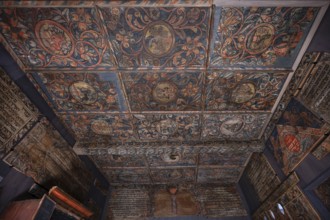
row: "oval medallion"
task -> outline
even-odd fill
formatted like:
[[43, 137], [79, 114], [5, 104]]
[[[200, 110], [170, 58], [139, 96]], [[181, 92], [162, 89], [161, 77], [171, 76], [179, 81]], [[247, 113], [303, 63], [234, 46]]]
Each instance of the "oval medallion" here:
[[225, 134], [226, 135], [233, 135], [239, 132], [243, 129], [244, 125], [244, 123], [241, 119], [237, 118], [235, 118], [227, 120], [221, 124], [220, 129], [221, 133]]
[[95, 134], [104, 135], [111, 135], [113, 130], [110, 124], [107, 122], [103, 120], [95, 120], [91, 122], [91, 129]]
[[177, 92], [178, 90], [176, 85], [172, 83], [168, 82], [159, 82], [155, 87], [152, 92], [153, 97], [155, 101], [161, 103], [165, 104], [173, 101], [177, 99]]
[[253, 98], [256, 92], [255, 86], [254, 84], [249, 82], [245, 82], [245, 83], [238, 84], [233, 90], [231, 96], [231, 100], [232, 102], [240, 104], [248, 101]]
[[68, 57], [66, 56], [70, 56], [73, 53], [74, 49], [73, 43], [73, 39], [71, 35], [63, 26], [56, 22], [49, 20], [44, 20], [37, 23], [35, 28], [35, 32], [36, 36], [39, 41], [41, 46], [49, 53], [54, 55]]
[[82, 81], [78, 81], [70, 85], [69, 88], [70, 93], [75, 100], [81, 103], [86, 104], [90, 104], [94, 103], [97, 99], [97, 94], [95, 90], [91, 85], [87, 83]]
[[258, 54], [263, 52], [267, 50], [272, 43], [273, 41], [275, 30], [273, 26], [269, 24], [263, 23], [265, 24], [260, 24], [253, 28], [247, 35], [245, 43], [246, 51], [251, 54]]
[[171, 26], [164, 22], [156, 22], [151, 24], [147, 27], [146, 28], [144, 32], [144, 39], [143, 41], [144, 47], [149, 54], [156, 56], [162, 56], [170, 52], [175, 42], [173, 31], [171, 27]]

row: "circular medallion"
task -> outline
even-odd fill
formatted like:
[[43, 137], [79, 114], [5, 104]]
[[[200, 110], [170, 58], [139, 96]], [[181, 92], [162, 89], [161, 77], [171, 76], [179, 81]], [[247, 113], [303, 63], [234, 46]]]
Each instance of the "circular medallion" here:
[[221, 124], [220, 129], [221, 133], [225, 134], [226, 135], [233, 135], [239, 132], [243, 129], [244, 125], [244, 123], [241, 119], [235, 118], [227, 120]]
[[258, 54], [263, 52], [267, 50], [272, 43], [273, 41], [275, 30], [273, 26], [272, 25], [263, 23], [258, 25], [251, 30], [247, 35], [245, 43], [246, 51], [251, 54]]
[[256, 92], [255, 86], [254, 84], [249, 82], [244, 82], [246, 83], [241, 83], [236, 86], [233, 90], [231, 96], [231, 100], [232, 102], [240, 104], [248, 101], [253, 98]]
[[168, 136], [174, 134], [177, 130], [177, 123], [175, 121], [168, 119], [164, 119], [166, 120], [162, 120], [156, 124], [156, 129], [160, 134]]
[[152, 95], [155, 101], [161, 103], [165, 104], [173, 101], [176, 100], [177, 96], [177, 92], [178, 90], [176, 85], [172, 83], [168, 82], [159, 82], [155, 87], [152, 92]]
[[113, 130], [110, 124], [107, 122], [103, 120], [95, 120], [93, 121], [92, 121], [91, 125], [91, 129], [95, 134], [104, 135], [111, 135]]
[[291, 134], [287, 134], [289, 135], [285, 135], [284, 140], [285, 145], [291, 152], [295, 152], [295, 153], [299, 152], [301, 147], [300, 146], [299, 140], [293, 135]]
[[95, 90], [92, 86], [87, 83], [82, 81], [78, 81], [70, 85], [69, 88], [70, 93], [75, 100], [81, 103], [86, 104], [90, 104], [94, 103], [97, 99], [97, 94]]
[[73, 43], [73, 39], [71, 35], [63, 26], [56, 22], [49, 20], [44, 20], [37, 23], [35, 29], [35, 34], [41, 45], [48, 53], [59, 56], [63, 56], [65, 57], [69, 56], [73, 53], [74, 49]]
[[172, 28], [167, 23], [163, 22], [155, 22], [146, 27], [145, 31], [144, 32], [144, 37], [143, 41], [144, 47], [149, 54], [156, 56], [162, 56], [170, 52], [175, 42], [175, 40]]
[[165, 162], [173, 163], [174, 162], [178, 162], [180, 159], [180, 155], [176, 153], [171, 153], [169, 154], [165, 154], [161, 156], [162, 160]]

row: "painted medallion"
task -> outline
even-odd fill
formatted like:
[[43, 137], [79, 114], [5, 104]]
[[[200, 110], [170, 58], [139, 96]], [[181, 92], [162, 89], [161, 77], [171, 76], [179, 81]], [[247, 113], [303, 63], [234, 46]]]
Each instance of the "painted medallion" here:
[[231, 101], [239, 104], [244, 103], [250, 100], [254, 97], [256, 93], [256, 89], [254, 84], [249, 82], [245, 82], [236, 86], [233, 90], [231, 96]]
[[221, 124], [220, 129], [221, 133], [225, 134], [226, 135], [233, 135], [240, 132], [243, 128], [244, 127], [244, 123], [242, 119], [238, 118], [234, 118], [230, 119]]
[[170, 52], [175, 42], [175, 38], [174, 37], [172, 28], [167, 24], [164, 22], [155, 22], [146, 27], [144, 37], [144, 47], [148, 53], [149, 53], [154, 56], [162, 56]]
[[97, 93], [93, 87], [89, 84], [85, 82], [79, 81], [74, 83], [69, 87], [69, 89], [70, 93], [75, 100], [81, 103], [86, 104], [90, 104], [94, 103], [97, 99], [98, 98]]
[[154, 99], [158, 102], [161, 103], [166, 103], [164, 104], [174, 101], [177, 97], [177, 93], [178, 89], [177, 86], [170, 82], [159, 82], [155, 87], [153, 90], [152, 94]]
[[35, 29], [36, 36], [39, 41], [41, 45], [45, 50], [51, 54], [59, 56], [69, 56], [73, 53], [74, 49], [73, 44], [73, 39], [71, 35], [63, 26], [56, 22], [49, 20], [44, 20], [37, 23]]

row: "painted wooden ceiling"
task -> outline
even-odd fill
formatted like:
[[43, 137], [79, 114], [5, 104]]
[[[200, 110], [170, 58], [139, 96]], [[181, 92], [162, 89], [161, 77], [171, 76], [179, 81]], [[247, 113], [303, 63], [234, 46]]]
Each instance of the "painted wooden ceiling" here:
[[288, 84], [322, 17], [326, 1], [293, 3], [265, 1], [256, 1], [167, 0], [163, 1], [67, 1], [5, 1], [0, 3], [0, 26], [2, 42], [64, 124], [78, 140], [75, 147], [78, 153], [89, 155], [114, 184], [137, 183], [171, 183], [186, 182], [205, 183], [210, 182], [233, 183], [237, 181], [251, 153], [262, 150], [261, 138]]

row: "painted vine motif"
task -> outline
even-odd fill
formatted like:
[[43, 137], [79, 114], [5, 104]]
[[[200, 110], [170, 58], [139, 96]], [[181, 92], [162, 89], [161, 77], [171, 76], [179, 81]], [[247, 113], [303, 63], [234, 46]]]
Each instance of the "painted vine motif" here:
[[118, 93], [120, 89], [117, 77], [115, 74], [107, 74], [106, 77], [104, 75], [92, 73], [37, 73], [33, 76], [38, 79], [43, 89], [58, 111], [91, 111], [95, 110], [100, 111], [119, 111], [121, 107], [119, 102]]
[[167, 72], [155, 73], [151, 72], [149, 73], [126, 73], [122, 74], [125, 87], [129, 100], [131, 108], [134, 111], [170, 110], [201, 110], [201, 96], [203, 81], [203, 74], [194, 72], [182, 73], [165, 73]]
[[113, 57], [109, 50], [103, 33], [99, 24], [96, 19], [96, 10], [91, 8], [2, 8], [0, 11], [0, 29], [5, 39], [13, 49], [16, 54], [26, 66], [31, 68], [38, 67], [46, 68], [47, 67], [95, 67], [99, 65], [106, 67], [113, 67]]
[[287, 73], [259, 73], [227, 71], [220, 72], [215, 72], [208, 74], [207, 79], [206, 109], [209, 110], [271, 110], [275, 102], [287, 76]]
[[260, 135], [265, 122], [268, 115], [267, 113], [262, 113], [258, 114], [204, 114], [204, 124], [202, 134], [202, 140], [245, 140], [258, 139], [259, 134]]
[[68, 114], [66, 115], [60, 115], [63, 121], [73, 132], [79, 140], [86, 141], [93, 140], [93, 142], [123, 142], [135, 140], [135, 136], [133, 130], [130, 120], [131, 120], [130, 116], [125, 114], [114, 114], [110, 115], [108, 114], [104, 115], [102, 114], [98, 115], [94, 114]]
[[255, 7], [239, 8], [217, 8], [216, 17], [220, 23], [215, 24], [216, 34], [214, 38], [214, 49], [211, 55], [210, 64], [215, 67], [227, 67], [231, 66], [244, 67], [260, 67], [291, 68], [297, 55], [318, 11], [318, 8], [299, 7], [299, 8], [278, 7], [274, 8]]
[[138, 131], [139, 138], [142, 140], [150, 140], [154, 141], [156, 140], [160, 141], [173, 140], [179, 141], [192, 140], [198, 140], [200, 135], [200, 117], [198, 114], [190, 115], [168, 114], [164, 114], [146, 115], [134, 114], [134, 124]]
[[205, 65], [206, 53], [208, 42], [206, 37], [209, 29], [208, 25], [209, 19], [210, 9], [205, 7], [197, 7], [193, 8], [187, 7], [161, 7], [157, 8], [153, 7], [114, 7], [110, 9], [106, 8], [100, 8], [112, 44], [120, 67], [128, 67], [132, 68], [143, 67], [168, 68], [202, 67]]

